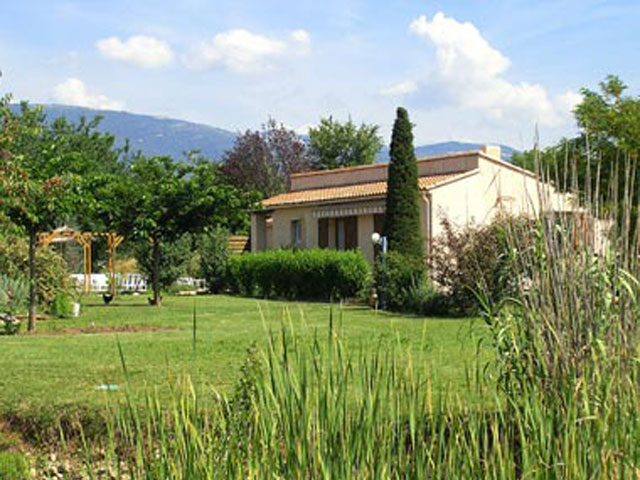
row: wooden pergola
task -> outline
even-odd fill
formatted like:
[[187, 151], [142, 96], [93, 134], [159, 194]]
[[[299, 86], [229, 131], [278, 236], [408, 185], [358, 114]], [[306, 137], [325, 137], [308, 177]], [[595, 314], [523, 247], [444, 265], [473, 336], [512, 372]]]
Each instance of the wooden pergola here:
[[50, 232], [39, 233], [39, 244], [46, 247], [52, 243], [60, 243], [74, 241], [82, 246], [84, 255], [84, 292], [89, 293], [91, 289], [91, 281], [92, 265], [91, 252], [93, 239], [97, 237], [107, 237], [107, 244], [108, 260], [107, 265], [110, 282], [110, 291], [111, 295], [115, 295], [116, 291], [115, 265], [114, 262], [116, 249], [125, 238], [119, 234], [113, 233], [79, 232], [67, 226], [63, 226]]

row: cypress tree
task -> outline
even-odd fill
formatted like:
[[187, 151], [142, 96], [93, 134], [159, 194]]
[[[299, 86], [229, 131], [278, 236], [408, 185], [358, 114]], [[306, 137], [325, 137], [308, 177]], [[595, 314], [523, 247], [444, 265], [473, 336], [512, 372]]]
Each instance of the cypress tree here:
[[399, 107], [393, 129], [390, 148], [390, 163], [388, 169], [388, 184], [386, 201], [385, 230], [390, 250], [419, 258], [423, 258], [423, 244], [421, 236], [418, 173], [417, 164], [413, 144], [412, 126], [406, 109]]

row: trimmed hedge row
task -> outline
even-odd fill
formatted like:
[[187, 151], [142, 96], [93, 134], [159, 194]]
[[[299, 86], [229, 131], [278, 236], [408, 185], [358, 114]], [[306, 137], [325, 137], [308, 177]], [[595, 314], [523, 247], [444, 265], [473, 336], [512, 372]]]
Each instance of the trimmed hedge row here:
[[342, 298], [355, 297], [365, 294], [371, 283], [372, 275], [370, 265], [360, 251], [340, 251], [324, 249], [301, 249], [299, 250], [272, 250], [230, 257], [227, 272], [227, 286], [233, 293], [270, 298], [307, 299], [326, 300], [333, 298]]

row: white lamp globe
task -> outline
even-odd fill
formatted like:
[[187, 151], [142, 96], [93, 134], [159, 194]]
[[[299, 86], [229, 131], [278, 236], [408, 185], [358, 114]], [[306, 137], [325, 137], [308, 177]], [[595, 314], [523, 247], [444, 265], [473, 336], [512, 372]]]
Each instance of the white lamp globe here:
[[376, 232], [375, 232], [371, 235], [371, 239], [374, 244], [378, 244], [380, 242], [380, 238], [381, 238], [380, 234]]

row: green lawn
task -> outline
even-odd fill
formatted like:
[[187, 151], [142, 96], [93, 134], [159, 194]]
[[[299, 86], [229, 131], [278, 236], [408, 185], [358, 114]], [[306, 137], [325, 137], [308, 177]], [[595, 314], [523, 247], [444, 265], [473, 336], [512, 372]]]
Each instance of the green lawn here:
[[[220, 296], [184, 297], [166, 297], [162, 308], [147, 306], [145, 296], [117, 298], [110, 306], [103, 306], [98, 296], [86, 299], [80, 318], [44, 321], [38, 324], [38, 335], [0, 336], [0, 403], [7, 407], [103, 402], [105, 395], [118, 396], [121, 392], [104, 392], [96, 387], [102, 384], [124, 384], [125, 380], [118, 350], [118, 340], [124, 353], [130, 382], [127, 388], [136, 393], [144, 391], [144, 385], [165, 388], [175, 378], [188, 373], [199, 387], [229, 391], [236, 379], [247, 348], [254, 341], [260, 346], [266, 345], [268, 329], [279, 331], [283, 324], [292, 327], [301, 341], [310, 341], [315, 333], [327, 335], [331, 306], [323, 303], [293, 303]], [[466, 373], [488, 358], [486, 347], [479, 350], [478, 343], [484, 332], [480, 321], [469, 319], [428, 319], [374, 312], [366, 307], [334, 307], [334, 319], [341, 336], [350, 352], [380, 348], [381, 342], [397, 342], [406, 362], [410, 355], [414, 364], [428, 370], [435, 391], [449, 390], [465, 394]], [[173, 330], [89, 334], [85, 333], [59, 333], [64, 329], [92, 327], [124, 326], [169, 327]], [[197, 331], [196, 354], [192, 350], [192, 313], [195, 304], [197, 312]]]

